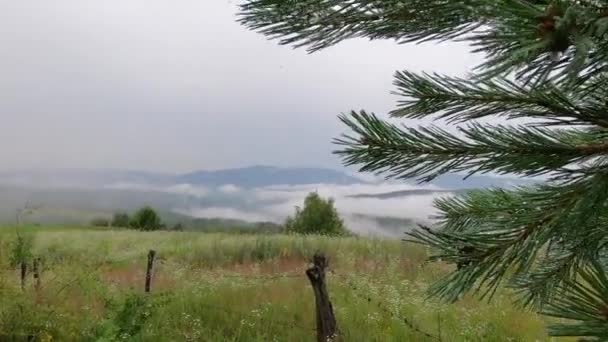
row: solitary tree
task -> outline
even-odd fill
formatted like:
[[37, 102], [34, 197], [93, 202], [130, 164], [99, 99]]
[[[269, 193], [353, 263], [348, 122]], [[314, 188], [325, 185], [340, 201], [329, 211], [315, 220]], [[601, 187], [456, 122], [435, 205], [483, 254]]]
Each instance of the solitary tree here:
[[457, 129], [447, 129], [434, 125], [415, 127], [393, 125], [368, 112], [355, 112], [339, 117], [351, 132], [337, 139], [338, 153], [347, 165], [359, 165], [362, 171], [382, 173], [394, 179], [416, 178], [425, 183], [445, 173], [492, 173], [526, 176], [544, 176], [544, 183], [513, 189], [486, 189], [436, 201], [442, 219], [436, 226], [415, 231], [410, 237], [435, 249], [435, 258], [455, 263], [460, 266], [432, 287], [431, 293], [453, 302], [468, 290], [490, 298], [501, 284], [517, 289], [523, 303], [535, 306], [548, 315], [567, 319], [548, 327], [552, 336], [583, 336], [599, 340], [608, 340], [608, 279], [606, 275], [608, 231], [608, 37], [608, 0], [311, 0], [295, 1], [273, 0], [249, 0], [242, 5], [240, 19], [243, 24], [285, 44], [308, 47], [310, 51], [317, 51], [349, 38], [390, 39], [400, 43], [450, 40], [467, 42], [486, 58], [468, 78], [400, 71], [395, 76], [396, 95], [400, 96], [397, 108], [390, 113], [392, 117], [412, 119], [440, 119]]
[[346, 230], [343, 222], [334, 206], [334, 199], [323, 199], [315, 192], [311, 192], [305, 199], [303, 208], [297, 207], [295, 215], [286, 219], [285, 228], [288, 232], [292, 232], [302, 234], [341, 235], [345, 235]]
[[138, 210], [133, 216], [131, 220], [131, 226], [134, 228], [145, 231], [151, 231], [160, 229], [162, 226], [161, 219], [157, 212], [153, 208], [146, 206]]

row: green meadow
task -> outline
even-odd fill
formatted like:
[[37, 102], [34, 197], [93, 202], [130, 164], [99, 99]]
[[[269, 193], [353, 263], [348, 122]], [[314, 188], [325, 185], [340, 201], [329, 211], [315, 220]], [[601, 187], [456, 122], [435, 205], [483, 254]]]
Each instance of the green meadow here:
[[[429, 251], [422, 247], [395, 240], [351, 237], [339, 238], [311, 236], [177, 232], [145, 232], [77, 227], [24, 227], [19, 234], [28, 241], [29, 259], [40, 258], [39, 284], [33, 276], [32, 265], [28, 262], [25, 287], [21, 288], [20, 267], [10, 263], [14, 259], [16, 235], [15, 228], [5, 227], [0, 231], [0, 341], [234, 341], [315, 341], [314, 296], [305, 272], [315, 251], [323, 251], [330, 261], [327, 282], [342, 341], [546, 341], [545, 323], [539, 315], [513, 306], [509, 292], [503, 289], [489, 304], [467, 296], [452, 305], [427, 298], [426, 291], [431, 283], [449, 271], [452, 266], [439, 263], [425, 263]], [[147, 295], [144, 290], [147, 255], [151, 248], [157, 252], [151, 292]]]

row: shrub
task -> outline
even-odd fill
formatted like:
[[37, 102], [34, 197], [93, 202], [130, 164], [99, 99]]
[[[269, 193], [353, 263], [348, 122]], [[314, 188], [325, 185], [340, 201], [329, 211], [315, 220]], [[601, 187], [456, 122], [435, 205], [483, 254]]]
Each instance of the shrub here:
[[118, 328], [117, 338], [133, 337], [140, 333], [149, 315], [149, 309], [151, 306], [148, 302], [145, 296], [138, 294], [132, 294], [127, 297], [121, 310], [117, 314], [114, 320]]
[[126, 340], [130, 341], [141, 340], [141, 335], [145, 328], [149, 320], [158, 310], [175, 299], [169, 294], [147, 295], [136, 293], [129, 293], [124, 299], [122, 303], [116, 301], [112, 299], [108, 300], [106, 304], [109, 309], [113, 312], [113, 317], [101, 323], [99, 334], [104, 337], [96, 339], [96, 341], [121, 341]]

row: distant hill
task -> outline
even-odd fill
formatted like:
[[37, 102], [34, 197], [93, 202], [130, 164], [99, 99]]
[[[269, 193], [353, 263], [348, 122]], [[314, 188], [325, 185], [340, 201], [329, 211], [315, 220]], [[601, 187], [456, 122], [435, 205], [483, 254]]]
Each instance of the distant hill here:
[[198, 171], [176, 177], [175, 180], [178, 183], [184, 183], [196, 185], [215, 186], [219, 186], [229, 184], [244, 188], [249, 188], [262, 187], [276, 185], [297, 185], [320, 184], [330, 184], [347, 185], [351, 184], [362, 183], [360, 179], [346, 175], [345, 173], [329, 169], [319, 168], [281, 168], [269, 166], [253, 166], [244, 168], [219, 170], [215, 171]]
[[17, 186], [72, 187], [96, 187], [115, 184], [136, 184], [159, 185], [186, 184], [213, 187], [231, 184], [243, 188], [252, 188], [279, 185], [339, 184], [344, 185], [363, 183], [360, 179], [348, 175], [339, 171], [323, 168], [283, 168], [268, 166], [253, 166], [250, 167], [209, 171], [204, 170], [183, 174], [165, 174], [139, 171], [70, 169], [66, 170], [29, 170], [6, 172], [0, 172], [0, 184]]
[[[197, 186], [214, 187], [231, 184], [243, 188], [254, 188], [278, 185], [296, 185], [327, 184], [346, 185], [368, 183], [360, 179], [340, 171], [324, 168], [282, 168], [270, 166], [252, 166], [243, 168], [225, 169], [210, 171], [202, 170], [184, 174], [174, 174], [124, 170], [97, 170], [75, 169], [49, 170], [28, 170], [5, 172], [0, 171], [0, 184], [5, 185], [37, 187], [69, 188], [73, 187], [94, 189], [108, 185], [123, 184], [138, 184], [143, 185], [166, 186], [178, 184], [189, 184]], [[520, 179], [479, 175], [464, 179], [463, 175], [448, 174], [437, 178], [431, 184], [442, 189], [465, 189], [491, 187], [507, 187], [516, 184], [525, 184], [530, 181]]]

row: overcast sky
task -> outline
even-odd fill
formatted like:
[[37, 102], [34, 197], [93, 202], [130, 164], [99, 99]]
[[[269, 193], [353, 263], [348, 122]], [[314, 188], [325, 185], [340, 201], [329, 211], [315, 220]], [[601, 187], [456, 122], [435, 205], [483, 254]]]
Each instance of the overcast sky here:
[[0, 161], [3, 169], [40, 168], [113, 168], [176, 172], [264, 164], [283, 166], [321, 166], [339, 168], [340, 162], [332, 153], [331, 139], [344, 131], [336, 117], [341, 112], [363, 108], [380, 114], [392, 109], [397, 98], [390, 94], [393, 73], [399, 69], [434, 71], [462, 75], [480, 59], [468, 53], [465, 46], [452, 44], [399, 46], [389, 41], [356, 40], [310, 55], [303, 49], [293, 50], [246, 29], [235, 22], [238, 2], [222, 0], [52, 0], [0, 0]]

